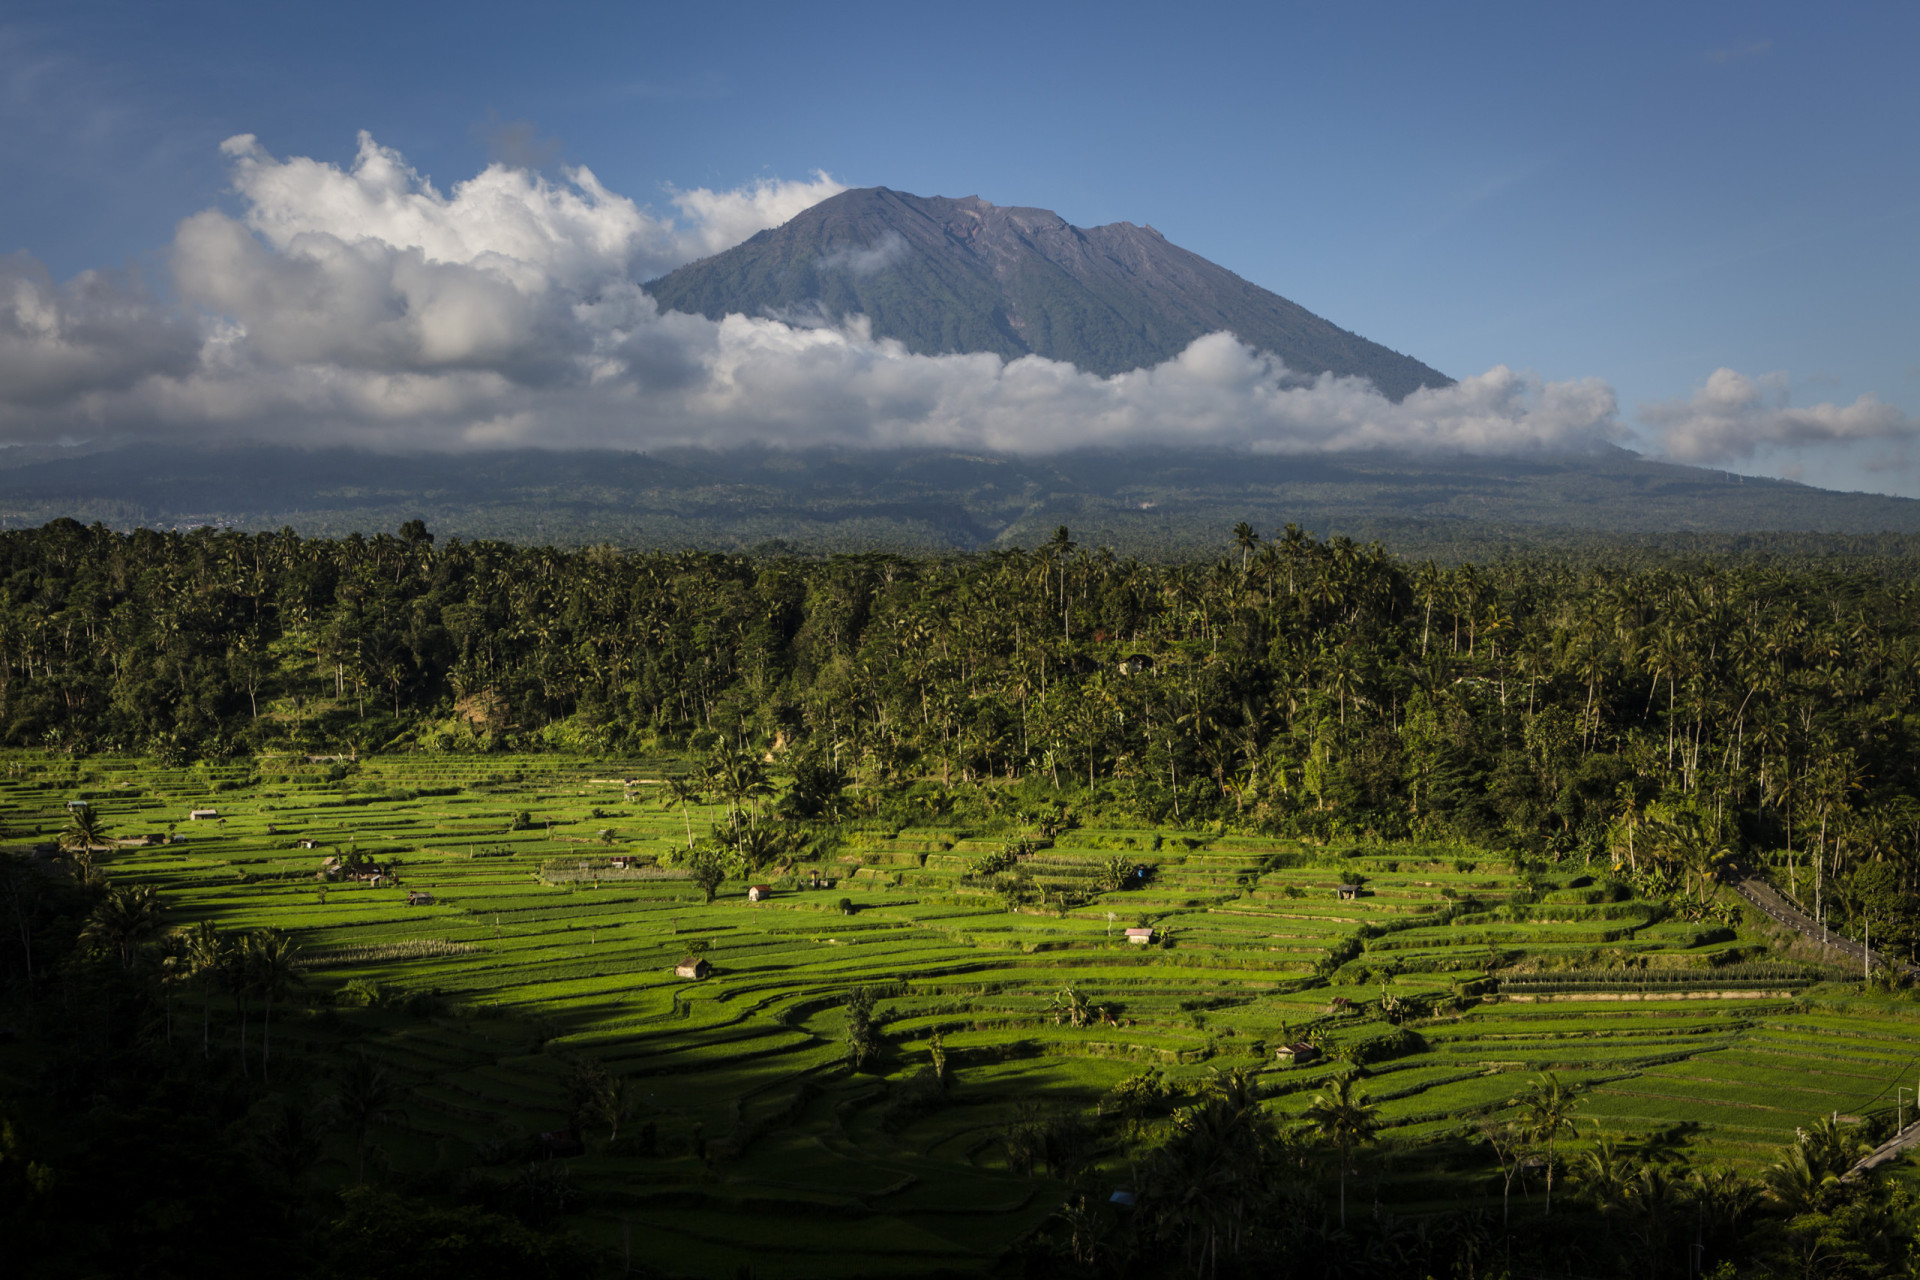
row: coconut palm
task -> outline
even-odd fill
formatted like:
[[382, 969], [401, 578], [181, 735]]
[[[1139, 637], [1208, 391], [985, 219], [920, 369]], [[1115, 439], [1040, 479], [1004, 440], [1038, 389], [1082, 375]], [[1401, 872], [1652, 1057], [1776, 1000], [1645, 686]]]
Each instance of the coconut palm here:
[[703, 792], [695, 780], [688, 777], [671, 777], [666, 780], [663, 807], [670, 807], [676, 804], [681, 808], [686, 828], [687, 847], [691, 849], [693, 845], [689, 808], [690, 803], [704, 803]]
[[356, 1141], [356, 1182], [364, 1185], [364, 1168], [369, 1131], [374, 1125], [405, 1116], [405, 1111], [399, 1104], [405, 1094], [389, 1074], [364, 1053], [357, 1053], [348, 1060], [336, 1077], [334, 1104], [347, 1127], [353, 1131]]
[[763, 823], [743, 823], [734, 828], [735, 857], [744, 875], [751, 877], [784, 851], [786, 844], [785, 833], [773, 826]]
[[326, 1108], [307, 1110], [283, 1099], [256, 1140], [256, 1146], [263, 1163], [296, 1182], [321, 1159], [324, 1152], [324, 1139], [327, 1128]]
[[1304, 1114], [1316, 1136], [1334, 1146], [1339, 1151], [1340, 1227], [1345, 1228], [1345, 1182], [1353, 1148], [1375, 1140], [1377, 1127], [1377, 1108], [1368, 1103], [1365, 1094], [1355, 1094], [1354, 1089], [1359, 1077], [1357, 1072], [1349, 1071], [1335, 1078], [1328, 1091], [1314, 1096]]
[[171, 1046], [171, 1005], [175, 986], [190, 977], [191, 971], [187, 934], [179, 929], [167, 933], [160, 938], [156, 955], [158, 980], [164, 996], [165, 1012], [166, 1042]]
[[223, 983], [226, 964], [226, 944], [211, 921], [203, 921], [184, 933], [184, 950], [186, 967], [201, 990], [203, 1009], [203, 1058], [210, 1056], [210, 1013], [213, 990]]
[[100, 814], [90, 805], [83, 804], [70, 810], [68, 823], [58, 837], [59, 849], [70, 854], [91, 853], [95, 848], [109, 845], [108, 829]]
[[296, 944], [285, 934], [275, 930], [260, 930], [248, 935], [243, 946], [247, 978], [253, 992], [263, 998], [263, 1083], [268, 1079], [270, 1055], [271, 1010], [276, 997], [285, 995], [291, 987], [304, 985], [306, 980], [295, 965]]
[[1610, 1136], [1597, 1139], [1593, 1148], [1584, 1153], [1572, 1171], [1574, 1177], [1585, 1196], [1600, 1213], [1609, 1214], [1624, 1205], [1639, 1163], [1632, 1152], [1622, 1148]]
[[160, 932], [165, 909], [152, 885], [113, 889], [95, 908], [82, 929], [80, 937], [90, 945], [117, 953], [123, 968], [131, 968], [133, 953], [140, 944]]
[[1561, 1084], [1553, 1072], [1544, 1072], [1529, 1091], [1513, 1100], [1512, 1104], [1520, 1108], [1520, 1125], [1532, 1140], [1545, 1143], [1547, 1148], [1546, 1163], [1546, 1214], [1550, 1216], [1551, 1209], [1556, 1140], [1561, 1131], [1574, 1131], [1573, 1112], [1580, 1102], [1575, 1091]]

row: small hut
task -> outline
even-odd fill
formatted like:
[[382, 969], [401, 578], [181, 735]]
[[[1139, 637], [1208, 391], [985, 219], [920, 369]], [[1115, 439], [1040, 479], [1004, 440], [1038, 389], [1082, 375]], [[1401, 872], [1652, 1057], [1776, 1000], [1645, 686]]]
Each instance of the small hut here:
[[1284, 1064], [1305, 1065], [1318, 1059], [1320, 1055], [1319, 1048], [1305, 1041], [1281, 1045], [1276, 1051], [1276, 1059]]
[[704, 979], [711, 974], [711, 966], [704, 957], [686, 956], [674, 969], [674, 976], [685, 979]]
[[1361, 891], [1361, 886], [1357, 884], [1344, 883], [1336, 886], [1336, 894], [1338, 899], [1342, 901], [1349, 901], [1357, 899]]
[[189, 814], [189, 820], [193, 821], [210, 820], [217, 820], [221, 817], [216, 809], [208, 808], [206, 809], [192, 809]]
[[1125, 931], [1126, 938], [1129, 943], [1135, 945], [1149, 945], [1155, 940], [1155, 929], [1148, 927], [1140, 928], [1130, 928]]
[[304, 850], [311, 850], [319, 847], [319, 842], [314, 839], [303, 838], [297, 841], [297, 847]]
[[411, 906], [430, 905], [434, 904], [435, 900], [432, 893], [424, 890], [408, 891], [407, 900], [407, 905]]
[[1152, 672], [1155, 668], [1155, 660], [1151, 655], [1136, 652], [1121, 659], [1118, 664], [1118, 672], [1123, 675], [1143, 674]]
[[753, 885], [747, 889], [747, 898], [749, 902], [758, 903], [766, 900], [771, 897], [773, 891], [771, 885]]

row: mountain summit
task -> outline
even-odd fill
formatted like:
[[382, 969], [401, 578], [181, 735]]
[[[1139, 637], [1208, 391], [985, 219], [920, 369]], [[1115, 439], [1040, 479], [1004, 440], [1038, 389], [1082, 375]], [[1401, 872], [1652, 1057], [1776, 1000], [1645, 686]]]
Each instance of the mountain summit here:
[[1164, 362], [1205, 333], [1226, 329], [1305, 376], [1326, 372], [1364, 377], [1397, 401], [1420, 386], [1446, 386], [1453, 380], [1414, 359], [1358, 336], [1168, 241], [1155, 229], [1124, 222], [1079, 229], [1046, 209], [996, 206], [978, 198], [921, 197], [878, 187], [845, 191], [721, 254], [687, 265], [645, 286], [663, 308], [719, 318], [730, 313], [835, 321], [854, 313], [869, 317], [875, 337], [894, 338], [916, 353], [990, 352], [1010, 359], [1035, 353], [1103, 376]]

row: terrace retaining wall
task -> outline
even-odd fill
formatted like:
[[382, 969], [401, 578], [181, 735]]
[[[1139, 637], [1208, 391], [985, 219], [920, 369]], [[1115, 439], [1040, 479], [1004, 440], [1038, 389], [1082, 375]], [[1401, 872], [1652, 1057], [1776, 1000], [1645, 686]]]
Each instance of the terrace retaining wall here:
[[1585, 992], [1532, 994], [1500, 993], [1498, 1000], [1523, 1003], [1569, 1001], [1660, 1001], [1698, 999], [1771, 999], [1792, 998], [1793, 992], [1786, 990], [1703, 990], [1675, 992]]

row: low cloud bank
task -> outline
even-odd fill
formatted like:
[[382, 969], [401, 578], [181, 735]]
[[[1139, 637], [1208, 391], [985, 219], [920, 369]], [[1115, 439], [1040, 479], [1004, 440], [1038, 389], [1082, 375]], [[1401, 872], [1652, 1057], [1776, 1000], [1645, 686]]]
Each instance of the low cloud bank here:
[[[0, 438], [17, 441], [109, 436], [359, 445], [391, 449], [774, 444], [961, 447], [1034, 453], [1092, 445], [1200, 443], [1289, 451], [1377, 448], [1505, 452], [1573, 448], [1626, 439], [1612, 390], [1599, 380], [1546, 383], [1503, 367], [1393, 404], [1361, 380], [1324, 376], [1307, 382], [1223, 332], [1202, 337], [1161, 366], [1103, 378], [1040, 357], [916, 356], [855, 322], [840, 325], [661, 314], [638, 282], [736, 243], [845, 188], [820, 173], [807, 183], [765, 181], [734, 191], [672, 191], [666, 217], [606, 189], [588, 168], [567, 169], [559, 181], [501, 163], [442, 193], [365, 133], [350, 167], [271, 155], [249, 134], [227, 141], [239, 216], [208, 209], [181, 222], [169, 253], [174, 300], [159, 302], [131, 276], [92, 272], [61, 286], [28, 257], [0, 259]], [[1787, 442], [1889, 435], [1883, 404], [1792, 410], [1767, 402], [1766, 386], [1723, 370], [1684, 406], [1652, 406], [1673, 455], [1697, 461], [1738, 454], [1756, 438]], [[883, 270], [909, 249], [888, 241], [834, 264], [854, 273]]]
[[1738, 462], [1770, 447], [1800, 448], [1810, 446], [1908, 442], [1920, 435], [1920, 421], [1868, 394], [1845, 406], [1823, 403], [1805, 407], [1791, 406], [1788, 375], [1776, 372], [1755, 379], [1722, 367], [1688, 398], [1639, 405], [1638, 417], [1656, 432], [1665, 455], [1683, 462]]

